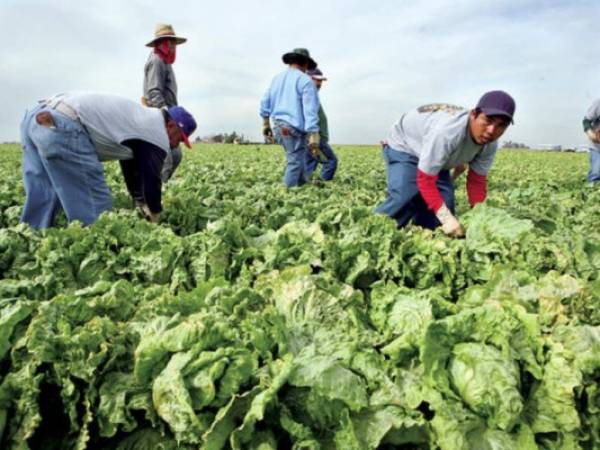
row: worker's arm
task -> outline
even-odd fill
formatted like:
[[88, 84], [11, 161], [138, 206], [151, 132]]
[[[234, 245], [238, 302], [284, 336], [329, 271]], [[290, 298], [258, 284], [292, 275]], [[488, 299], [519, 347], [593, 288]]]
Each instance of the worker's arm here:
[[600, 136], [600, 128], [599, 126], [598, 130], [594, 131], [593, 126], [593, 121], [587, 118], [583, 118], [583, 128], [586, 135], [593, 143], [600, 143], [599, 134]]
[[143, 199], [152, 213], [155, 214], [162, 212], [161, 194], [162, 183], [161, 178], [161, 172], [166, 155], [164, 150], [148, 142], [140, 140], [128, 140], [121, 143], [131, 149], [134, 155], [133, 160], [136, 169], [138, 188], [142, 193]]
[[600, 99], [596, 99], [591, 105], [588, 109], [584, 117], [582, 125], [584, 129], [584, 132], [591, 141], [596, 144], [600, 143]]
[[147, 65], [145, 76], [146, 78], [145, 83], [146, 91], [144, 95], [146, 99], [147, 105], [151, 107], [160, 108], [168, 106], [165, 98], [164, 91], [166, 87], [166, 83], [167, 71], [166, 64], [159, 59], [154, 59]]
[[440, 192], [437, 186], [438, 175], [445, 165], [453, 147], [453, 143], [447, 140], [443, 134], [432, 132], [430, 135], [425, 137], [418, 165], [416, 181], [419, 192], [429, 209], [434, 212], [441, 224], [445, 234], [452, 237], [463, 237], [465, 233], [464, 229], [458, 220], [446, 205]]
[[478, 174], [475, 170], [469, 169], [467, 177], [467, 195], [469, 203], [473, 208], [476, 204], [484, 202], [487, 196], [487, 176]]

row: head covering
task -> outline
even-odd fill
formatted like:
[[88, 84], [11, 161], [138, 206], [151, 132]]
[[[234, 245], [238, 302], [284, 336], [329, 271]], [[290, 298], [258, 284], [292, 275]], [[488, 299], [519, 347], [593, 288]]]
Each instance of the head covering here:
[[176, 46], [171, 45], [168, 41], [163, 39], [157, 42], [154, 47], [154, 53], [157, 54], [162, 61], [167, 64], [174, 64], [176, 57]]
[[189, 137], [195, 130], [197, 126], [196, 122], [192, 115], [188, 112], [182, 107], [178, 106], [173, 106], [167, 109], [167, 113], [171, 119], [175, 122], [181, 131], [183, 138], [184, 143], [186, 147], [191, 148], [191, 145], [189, 141]]
[[282, 59], [285, 64], [308, 64], [308, 70], [312, 70], [317, 67], [317, 63], [311, 58], [308, 50], [304, 48], [296, 48], [282, 56]]
[[324, 81], [327, 80], [327, 79], [319, 68], [316, 68], [312, 70], [308, 70], [306, 73], [307, 75], [316, 80], [320, 80]]
[[168, 24], [157, 24], [155, 28], [155, 38], [146, 44], [147, 47], [154, 47], [156, 44], [156, 42], [162, 39], [167, 39], [167, 38], [175, 40], [177, 45], [187, 42], [186, 38], [176, 36], [175, 32], [172, 26]]
[[479, 110], [487, 116], [502, 116], [508, 118], [513, 124], [513, 117], [515, 112], [516, 106], [514, 99], [507, 93], [503, 91], [498, 90], [485, 93], [480, 99], [476, 107]]

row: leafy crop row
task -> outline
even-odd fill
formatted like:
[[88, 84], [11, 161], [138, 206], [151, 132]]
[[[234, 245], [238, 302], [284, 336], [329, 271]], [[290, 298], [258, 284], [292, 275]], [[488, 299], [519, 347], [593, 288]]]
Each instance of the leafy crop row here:
[[600, 447], [600, 191], [583, 184], [586, 164], [581, 155], [502, 153], [492, 173], [488, 204], [467, 212], [461, 181], [458, 185], [459, 208], [467, 228], [467, 239], [458, 241], [413, 226], [399, 231], [390, 220], [370, 212], [386, 191], [383, 167], [375, 148], [341, 147], [339, 178], [323, 187], [310, 186], [287, 191], [280, 183], [284, 155], [275, 147], [200, 146], [188, 153], [180, 171], [165, 190], [163, 223], [158, 227], [143, 221], [131, 208], [115, 165], [106, 170], [117, 208], [87, 229], [73, 224], [35, 233], [17, 222], [23, 198], [17, 149], [5, 149], [0, 166], [5, 182], [0, 189], [0, 411], [0, 448], [63, 448], [142, 449], [148, 448], [257, 449], [594, 449]]

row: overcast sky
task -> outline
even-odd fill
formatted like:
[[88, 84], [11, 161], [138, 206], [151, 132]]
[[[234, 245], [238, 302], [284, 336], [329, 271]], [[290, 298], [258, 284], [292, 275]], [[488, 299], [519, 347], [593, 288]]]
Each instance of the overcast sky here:
[[517, 101], [515, 123], [502, 138], [526, 143], [571, 145], [585, 143], [580, 122], [591, 101], [600, 96], [599, 0], [499, 0], [495, 2], [478, 0], [330, 0], [242, 0], [213, 2], [149, 1], [80, 1], [0, 0], [0, 24], [4, 43], [0, 59], [0, 141], [17, 140], [19, 126], [24, 110], [50, 94], [72, 90], [89, 90], [115, 93], [138, 100], [142, 93], [143, 67], [150, 50], [143, 45], [152, 38], [156, 22], [170, 23], [189, 42], [179, 47], [174, 67], [179, 87], [179, 102], [197, 117], [199, 135], [236, 130], [255, 140], [260, 136], [259, 100], [273, 76], [285, 68], [280, 56], [295, 47], [307, 47], [329, 79], [321, 90], [321, 100], [328, 116], [332, 143], [375, 143], [386, 135], [393, 122], [407, 109], [431, 102], [446, 102], [473, 107], [482, 93], [496, 88], [508, 91]]

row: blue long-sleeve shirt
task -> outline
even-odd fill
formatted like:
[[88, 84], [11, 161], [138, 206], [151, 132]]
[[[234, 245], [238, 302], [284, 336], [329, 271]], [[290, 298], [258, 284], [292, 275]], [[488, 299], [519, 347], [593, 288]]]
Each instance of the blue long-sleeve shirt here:
[[301, 71], [294, 68], [288, 68], [273, 79], [269, 88], [261, 100], [260, 114], [262, 118], [269, 117], [275, 120], [280, 120], [303, 132], [310, 133], [319, 131], [319, 119], [318, 115], [319, 105], [318, 91], [311, 78]]

